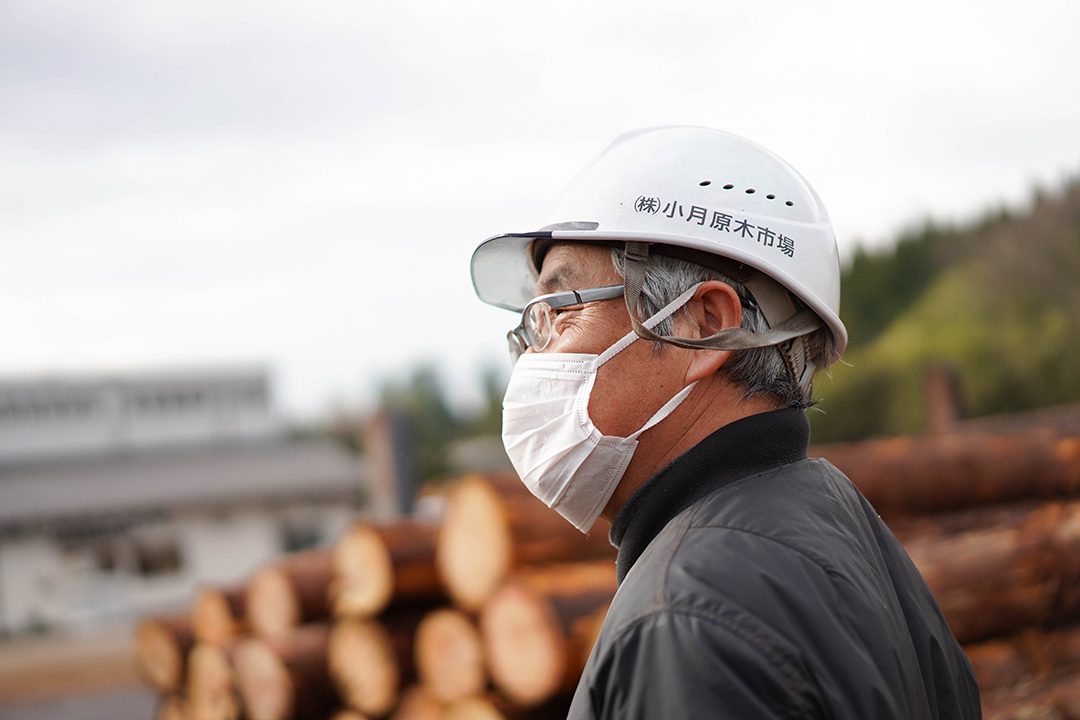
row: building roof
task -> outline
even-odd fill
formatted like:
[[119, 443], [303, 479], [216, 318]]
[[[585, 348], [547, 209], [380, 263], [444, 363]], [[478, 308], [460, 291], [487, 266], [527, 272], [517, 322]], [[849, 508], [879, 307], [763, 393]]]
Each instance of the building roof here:
[[0, 467], [0, 529], [93, 515], [144, 512], [312, 497], [341, 496], [359, 491], [366, 482], [366, 463], [328, 439], [268, 441], [133, 455]]
[[11, 379], [0, 377], [0, 464], [45, 462], [96, 455], [105, 457], [146, 451], [267, 440], [280, 435], [283, 425], [270, 414], [270, 388], [266, 372], [254, 369], [226, 368], [169, 372], [137, 373], [120, 376], [78, 376]]

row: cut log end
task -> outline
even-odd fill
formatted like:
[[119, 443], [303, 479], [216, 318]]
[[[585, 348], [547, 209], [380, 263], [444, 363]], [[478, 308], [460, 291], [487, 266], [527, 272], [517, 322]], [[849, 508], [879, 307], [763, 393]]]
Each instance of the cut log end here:
[[512, 565], [512, 542], [508, 519], [498, 494], [482, 477], [473, 475], [462, 478], [450, 493], [438, 537], [436, 561], [441, 575], [452, 598], [461, 606], [469, 610], [478, 610], [484, 602], [499, 587]]
[[412, 685], [404, 692], [400, 703], [392, 716], [390, 720], [443, 720], [445, 709], [445, 705], [434, 697], [429, 690], [421, 685]]
[[332, 715], [330, 720], [370, 720], [364, 715], [354, 710], [341, 710]]
[[136, 630], [136, 662], [143, 676], [158, 690], [163, 693], [169, 693], [177, 689], [183, 680], [186, 654], [193, 644], [193, 636], [189, 618], [175, 617], [147, 618], [141, 621]]
[[447, 707], [443, 720], [505, 720], [505, 716], [489, 701], [481, 697], [469, 697], [460, 700]]
[[388, 605], [394, 593], [394, 570], [388, 549], [379, 534], [371, 527], [365, 524], [356, 524], [335, 546], [333, 560], [335, 573], [334, 588], [334, 614], [340, 617], [366, 617], [375, 615]]
[[534, 705], [553, 695], [562, 687], [566, 673], [567, 644], [560, 627], [560, 622], [550, 604], [542, 597], [518, 583], [508, 583], [488, 601], [481, 616], [483, 642], [492, 678], [496, 684], [511, 701], [524, 705]]
[[287, 573], [280, 567], [272, 565], [264, 568], [255, 574], [250, 584], [248, 592], [248, 621], [255, 634], [265, 637], [285, 634], [300, 624], [302, 612], [296, 591]]
[[443, 702], [449, 702], [482, 692], [486, 682], [482, 644], [478, 629], [464, 613], [450, 609], [443, 609], [431, 613], [424, 618], [416, 632], [415, 651], [417, 671], [421, 681], [430, 691], [434, 697]]
[[329, 649], [329, 668], [340, 695], [350, 707], [372, 716], [381, 716], [390, 711], [397, 702], [401, 680], [398, 661], [390, 636], [379, 623], [363, 620], [345, 620], [336, 624], [330, 636]]
[[187, 688], [189, 720], [237, 720], [240, 716], [240, 709], [232, 667], [225, 650], [215, 645], [207, 643], [199, 643], [192, 650], [188, 658], [188, 669]]
[[323, 620], [330, 614], [329, 591], [333, 574], [332, 551], [327, 548], [316, 548], [287, 555], [257, 572], [250, 583], [246, 597], [247, 620], [251, 630], [261, 637], [283, 636], [301, 625]]
[[264, 641], [252, 638], [242, 642], [237, 648], [235, 655], [237, 680], [249, 720], [285, 720], [292, 717], [295, 703], [295, 692], [290, 675], [283, 661]]
[[192, 624], [195, 637], [199, 642], [226, 645], [236, 640], [240, 630], [237, 614], [238, 607], [243, 601], [244, 589], [223, 590], [203, 588], [196, 595], [192, 608]]

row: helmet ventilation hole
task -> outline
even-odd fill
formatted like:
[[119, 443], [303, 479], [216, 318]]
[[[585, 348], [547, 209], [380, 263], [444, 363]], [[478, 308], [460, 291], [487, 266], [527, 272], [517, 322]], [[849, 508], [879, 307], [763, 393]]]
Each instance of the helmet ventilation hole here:
[[[723, 190], [732, 190], [735, 186], [730, 183], [723, 185]], [[747, 188], [745, 191], [746, 194], [756, 194], [756, 188]], [[775, 200], [777, 195], [770, 193], [765, 196], [769, 200]], [[699, 183], [702, 186], [707, 186], [711, 184], [711, 181], [706, 180]], [[794, 203], [790, 200], [785, 202], [785, 205], [789, 207], [793, 207]]]
[[703, 187], [708, 186], [711, 184], [711, 180], [704, 180], [699, 183], [699, 185]]

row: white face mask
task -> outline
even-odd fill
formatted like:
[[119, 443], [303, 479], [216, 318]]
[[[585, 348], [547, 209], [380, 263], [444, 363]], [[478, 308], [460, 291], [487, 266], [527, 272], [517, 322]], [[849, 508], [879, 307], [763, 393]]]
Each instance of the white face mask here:
[[[533, 494], [558, 512], [582, 532], [588, 532], [604, 508], [620, 481], [632, 457], [641, 434], [668, 416], [688, 396], [695, 384], [687, 386], [667, 402], [638, 430], [625, 438], [602, 435], [588, 415], [588, 404], [599, 367], [639, 338], [633, 330], [601, 354], [524, 353], [515, 364], [503, 403], [503, 440], [506, 451], [518, 475]], [[643, 324], [650, 329], [684, 305], [698, 288], [696, 284]]]

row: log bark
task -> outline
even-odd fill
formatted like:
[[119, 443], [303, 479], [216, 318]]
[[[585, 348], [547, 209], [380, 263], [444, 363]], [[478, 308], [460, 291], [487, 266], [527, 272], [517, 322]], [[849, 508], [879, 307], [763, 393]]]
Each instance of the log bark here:
[[1028, 681], [1044, 679], [1056, 673], [1080, 673], [1080, 625], [1046, 631], [1033, 628], [1006, 638], [992, 640], [965, 646], [964, 650], [971, 662], [979, 682], [980, 692], [985, 694], [1020, 684]]
[[568, 715], [574, 694], [572, 690], [554, 696], [537, 707], [521, 707], [509, 705], [504, 702], [495, 704], [507, 720], [564, 720]]
[[1080, 437], [1060, 437], [1052, 429], [1043, 428], [1010, 435], [961, 433], [900, 437], [810, 447], [810, 456], [825, 458], [848, 476], [886, 520], [913, 514], [947, 511], [977, 505], [1008, 502], [1032, 498], [1061, 499], [1080, 495]]
[[239, 720], [241, 713], [235, 678], [229, 651], [216, 644], [202, 642], [196, 644], [188, 656], [187, 693], [188, 703], [188, 720]]
[[601, 531], [586, 537], [555, 512], [531, 495], [518, 479], [512, 476], [482, 476], [474, 474], [460, 479], [449, 492], [437, 543], [437, 563], [440, 574], [452, 599], [465, 610], [476, 611], [496, 591], [514, 566], [548, 562], [562, 562], [615, 557], [615, 550]]
[[444, 608], [428, 614], [422, 621], [417, 630], [414, 648], [415, 663], [419, 680], [439, 702], [448, 703], [465, 697], [479, 694], [485, 689], [487, 682], [482, 644], [479, 631], [473, 621], [464, 613], [455, 609]]
[[949, 539], [967, 531], [1020, 526], [1028, 515], [1046, 505], [1046, 501], [1026, 501], [1001, 505], [996, 505], [968, 508], [939, 514], [899, 517], [890, 522], [888, 527], [905, 547], [909, 543], [927, 543]]
[[323, 720], [337, 703], [329, 677], [327, 662], [329, 626], [324, 624], [302, 626], [287, 634], [264, 638], [249, 638], [239, 643], [234, 654], [234, 662], [238, 686], [248, 720]]
[[967, 642], [1018, 631], [1024, 628], [1064, 621], [1080, 613], [1080, 503], [1047, 503], [998, 526], [968, 530], [949, 537], [912, 537], [907, 541], [906, 549], [936, 598], [958, 641]]
[[332, 550], [320, 548], [292, 554], [264, 567], [255, 574], [249, 586], [247, 596], [247, 619], [251, 629], [257, 636], [268, 637], [287, 634], [302, 624], [324, 620], [329, 616], [331, 604], [329, 594], [333, 571]]
[[576, 659], [576, 664], [570, 669], [574, 677], [580, 677], [590, 656], [598, 638], [611, 603], [607, 602], [592, 612], [580, 618], [574, 623], [571, 634], [572, 642], [571, 657]]
[[353, 618], [336, 621], [331, 634], [328, 651], [329, 671], [339, 695], [348, 707], [373, 717], [383, 716], [393, 710], [401, 696], [401, 687], [417, 679], [412, 651], [418, 625], [432, 607], [421, 605], [392, 607], [377, 620]]
[[607, 607], [616, 591], [615, 565], [610, 560], [522, 569], [515, 573], [485, 605], [480, 618], [481, 633], [492, 681], [513, 704], [529, 707], [535, 706], [576, 684], [594, 638], [596, 613]]
[[202, 588], [197, 592], [192, 608], [192, 624], [196, 641], [222, 646], [233, 644], [245, 629], [244, 620], [246, 616], [246, 587], [222, 588]]
[[375, 525], [365, 522], [357, 522], [336, 545], [332, 555], [334, 575], [331, 588], [334, 615], [338, 617], [372, 617], [383, 611], [392, 600], [443, 599], [445, 594], [435, 563], [436, 525], [409, 520], [389, 525]]
[[136, 663], [143, 677], [162, 694], [169, 694], [179, 689], [185, 677], [187, 655], [194, 644], [194, 637], [190, 616], [184, 614], [144, 618], [136, 627]]
[[984, 693], [982, 697], [983, 715], [984, 720], [1080, 720], [1080, 674], [1074, 673], [1018, 685], [999, 692]]

